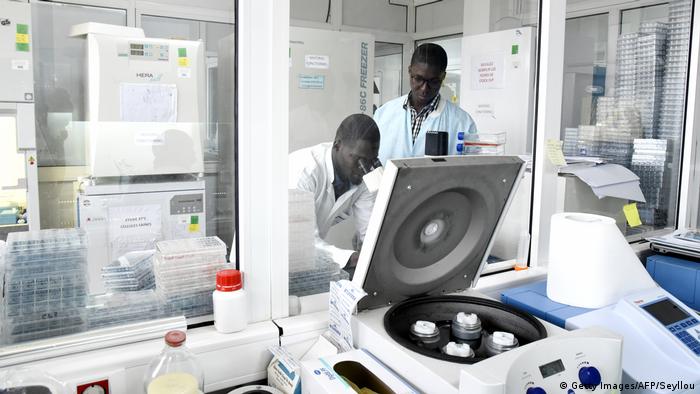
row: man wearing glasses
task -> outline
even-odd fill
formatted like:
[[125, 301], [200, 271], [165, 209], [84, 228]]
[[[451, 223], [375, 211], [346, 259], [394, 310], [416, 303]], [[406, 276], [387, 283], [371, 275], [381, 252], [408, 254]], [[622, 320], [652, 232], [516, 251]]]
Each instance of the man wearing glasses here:
[[425, 155], [426, 131], [446, 131], [448, 135], [448, 154], [453, 155], [457, 154], [458, 132], [476, 133], [476, 125], [469, 114], [439, 94], [440, 88], [446, 75], [447, 55], [441, 46], [430, 42], [419, 46], [412, 55], [411, 63], [408, 69], [411, 90], [409, 94], [392, 100], [381, 106], [373, 116], [380, 129], [382, 143], [379, 150], [379, 158], [383, 164], [389, 159], [419, 156]]
[[[380, 142], [380, 134], [377, 125], [370, 116], [363, 114], [353, 114], [343, 120], [337, 130], [334, 142], [324, 143], [292, 152], [289, 156], [289, 188], [313, 193], [316, 218], [315, 241], [316, 252], [330, 258], [351, 273], [356, 265], [361, 244], [364, 238], [376, 193], [370, 192], [363, 182], [363, 176], [380, 165], [377, 158]], [[341, 249], [324, 240], [331, 227], [349, 218], [354, 215], [356, 232], [353, 238], [354, 250]]]

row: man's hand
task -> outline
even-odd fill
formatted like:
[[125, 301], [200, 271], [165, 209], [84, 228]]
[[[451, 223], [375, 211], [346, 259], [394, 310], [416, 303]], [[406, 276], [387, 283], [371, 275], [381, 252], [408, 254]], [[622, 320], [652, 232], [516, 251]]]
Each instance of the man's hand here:
[[359, 257], [359, 253], [358, 252], [354, 252], [350, 257], [347, 262], [344, 268], [343, 269], [350, 275], [350, 279], [351, 281], [354, 276], [354, 274], [356, 266], [358, 262]]
[[353, 269], [356, 267], [359, 257], [359, 252], [354, 252], [350, 257], [347, 262], [345, 268], [346, 272], [349, 269]]

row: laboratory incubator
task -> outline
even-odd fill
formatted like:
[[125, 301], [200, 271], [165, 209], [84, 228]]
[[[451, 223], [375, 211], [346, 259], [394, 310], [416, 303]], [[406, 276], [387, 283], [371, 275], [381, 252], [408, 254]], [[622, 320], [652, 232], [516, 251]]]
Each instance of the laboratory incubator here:
[[71, 37], [85, 37], [87, 49], [86, 101], [87, 107], [87, 123], [76, 126], [84, 127], [89, 141], [90, 177], [113, 177], [197, 173], [203, 173], [202, 144], [205, 110], [205, 68], [203, 43], [198, 41], [173, 40], [146, 38], [142, 29], [94, 23], [86, 23], [71, 27]]

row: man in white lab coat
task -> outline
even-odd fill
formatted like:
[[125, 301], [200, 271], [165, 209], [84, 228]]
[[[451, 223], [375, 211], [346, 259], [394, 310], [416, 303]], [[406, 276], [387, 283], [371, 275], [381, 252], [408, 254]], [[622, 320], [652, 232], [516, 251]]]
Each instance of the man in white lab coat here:
[[[292, 152], [289, 156], [289, 188], [312, 192], [314, 196], [316, 219], [315, 243], [317, 252], [326, 254], [342, 267], [352, 270], [357, 263], [358, 253], [364, 237], [376, 194], [370, 192], [362, 181], [362, 177], [377, 159], [380, 137], [379, 130], [372, 117], [362, 114], [353, 114], [343, 120], [337, 130], [333, 143], [324, 143]], [[356, 226], [356, 231], [353, 241], [356, 250], [346, 250], [337, 247], [323, 240], [331, 227], [354, 215]]]
[[382, 142], [379, 153], [379, 158], [384, 165], [389, 159], [421, 156], [425, 154], [426, 132], [431, 131], [444, 131], [448, 133], [448, 155], [458, 154], [457, 145], [462, 143], [458, 138], [459, 133], [476, 133], [476, 126], [470, 115], [459, 107], [440, 95], [440, 88], [445, 77], [448, 60], [447, 55], [443, 48], [436, 44], [427, 43], [419, 46], [412, 55], [411, 63], [408, 69], [411, 90], [409, 94], [391, 100], [380, 107], [374, 115], [381, 133]]

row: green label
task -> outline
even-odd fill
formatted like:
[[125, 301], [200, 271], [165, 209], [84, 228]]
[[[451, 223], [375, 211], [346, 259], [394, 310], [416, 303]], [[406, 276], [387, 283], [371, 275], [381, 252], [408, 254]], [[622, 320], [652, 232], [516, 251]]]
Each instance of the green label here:
[[178, 48], [178, 57], [187, 57], [187, 52], [186, 48]]
[[29, 52], [29, 44], [27, 43], [16, 43], [16, 51], [23, 52]]
[[19, 34], [29, 34], [29, 28], [27, 24], [17, 24], [16, 27], [16, 32]]
[[520, 47], [516, 44], [513, 44], [511, 50], [511, 54], [514, 55], [518, 54], [519, 48]]
[[198, 216], [191, 216], [190, 224], [198, 224]]

